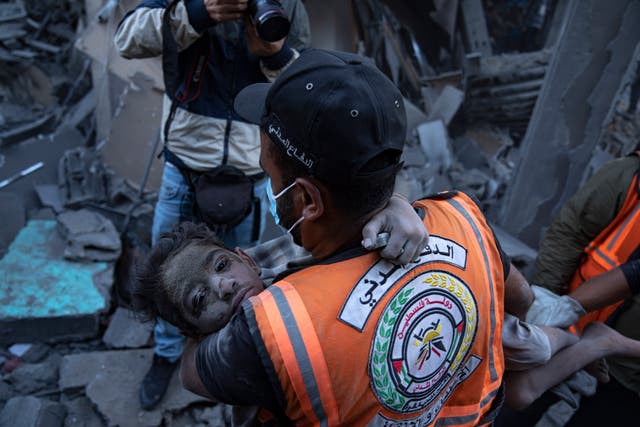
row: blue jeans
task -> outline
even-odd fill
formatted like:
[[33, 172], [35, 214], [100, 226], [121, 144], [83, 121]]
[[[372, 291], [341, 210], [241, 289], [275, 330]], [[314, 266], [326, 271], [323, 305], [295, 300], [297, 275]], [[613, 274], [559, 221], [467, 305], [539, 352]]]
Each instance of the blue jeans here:
[[[181, 222], [194, 220], [193, 213], [193, 194], [180, 171], [173, 165], [165, 162], [158, 199], [155, 209], [152, 230], [152, 244], [155, 244], [159, 237], [164, 233], [172, 230], [175, 225]], [[158, 317], [154, 330], [155, 348], [155, 354], [175, 362], [181, 356], [184, 338], [176, 327]], [[252, 236], [254, 213], [252, 208], [251, 213], [238, 225], [226, 231], [221, 237], [226, 245], [231, 248], [239, 247], [246, 248], [254, 245], [258, 242], [251, 240]], [[254, 184], [254, 196], [260, 199], [260, 235], [264, 230], [266, 213], [268, 209], [265, 190], [268, 181], [264, 179]]]

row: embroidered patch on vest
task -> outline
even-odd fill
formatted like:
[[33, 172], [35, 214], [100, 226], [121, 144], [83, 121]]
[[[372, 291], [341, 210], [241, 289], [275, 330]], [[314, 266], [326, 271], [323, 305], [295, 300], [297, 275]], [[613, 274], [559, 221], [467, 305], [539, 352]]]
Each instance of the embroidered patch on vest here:
[[364, 275], [352, 289], [339, 314], [339, 319], [358, 330], [362, 331], [372, 311], [389, 290], [393, 284], [409, 271], [419, 265], [431, 262], [443, 262], [453, 265], [462, 269], [466, 269], [467, 250], [456, 242], [432, 234], [429, 238], [429, 243], [420, 254], [419, 258], [404, 268], [383, 259], [378, 260]]
[[378, 322], [372, 343], [369, 366], [371, 386], [378, 399], [385, 408], [398, 413], [411, 413], [427, 408], [430, 414], [427, 418], [433, 419], [455, 388], [471, 374], [479, 364], [481, 359], [475, 356], [468, 359], [464, 365], [477, 331], [477, 304], [468, 286], [458, 278], [444, 271], [430, 271], [413, 278], [398, 291], [386, 306]]

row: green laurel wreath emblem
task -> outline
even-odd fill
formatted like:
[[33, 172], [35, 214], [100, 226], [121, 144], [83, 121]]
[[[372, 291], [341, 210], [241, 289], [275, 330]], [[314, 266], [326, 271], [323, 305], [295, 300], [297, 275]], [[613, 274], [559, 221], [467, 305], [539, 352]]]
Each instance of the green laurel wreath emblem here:
[[[399, 411], [403, 408], [406, 403], [407, 399], [397, 392], [390, 375], [386, 361], [387, 356], [392, 333], [395, 322], [404, 305], [406, 304], [413, 289], [413, 287], [400, 292], [395, 296], [380, 322], [378, 332], [374, 341], [372, 356], [372, 365], [373, 381], [376, 393], [382, 402], [390, 408]], [[401, 373], [403, 381], [407, 383], [411, 381], [407, 373], [403, 362]]]

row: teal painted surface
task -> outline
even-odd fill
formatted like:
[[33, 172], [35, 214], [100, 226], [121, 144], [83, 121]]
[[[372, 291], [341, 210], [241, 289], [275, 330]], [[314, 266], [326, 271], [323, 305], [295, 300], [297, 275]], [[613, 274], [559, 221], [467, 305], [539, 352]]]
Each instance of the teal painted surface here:
[[0, 318], [17, 318], [52, 317], [93, 314], [105, 307], [105, 300], [93, 284], [92, 275], [106, 268], [106, 263], [82, 263], [63, 260], [64, 247], [58, 234], [55, 221], [35, 220], [30, 222], [21, 231], [9, 248], [8, 252], [0, 262]]

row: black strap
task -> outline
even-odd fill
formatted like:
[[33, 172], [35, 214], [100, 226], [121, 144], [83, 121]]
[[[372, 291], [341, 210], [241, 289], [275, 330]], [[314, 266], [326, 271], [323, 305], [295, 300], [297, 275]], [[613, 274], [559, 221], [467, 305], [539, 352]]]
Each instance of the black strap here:
[[[177, 41], [175, 39], [171, 26], [171, 14], [175, 9], [180, 0], [172, 0], [172, 2], [167, 6], [163, 15], [161, 32], [163, 46], [162, 59], [163, 79], [165, 87], [165, 92], [172, 102], [169, 114], [164, 125], [164, 140], [166, 145], [171, 124], [178, 106], [179, 100], [178, 92], [183, 78], [180, 65], [180, 60]], [[191, 97], [189, 101], [196, 99], [200, 94], [201, 85], [203, 81], [202, 74], [207, 64], [209, 52], [209, 46], [208, 31], [196, 42], [200, 47], [197, 59], [192, 65], [191, 76], [193, 88], [188, 85], [188, 89], [193, 89], [195, 93]], [[185, 103], [185, 97], [190, 94], [184, 93], [180, 100]]]
[[166, 92], [171, 99], [175, 100], [180, 80], [178, 47], [171, 28], [170, 16], [172, 12], [176, 7], [180, 0], [173, 0], [166, 8], [163, 16], [162, 27], [162, 37], [163, 49], [162, 58], [163, 78]]

